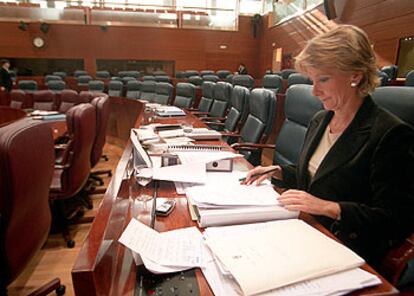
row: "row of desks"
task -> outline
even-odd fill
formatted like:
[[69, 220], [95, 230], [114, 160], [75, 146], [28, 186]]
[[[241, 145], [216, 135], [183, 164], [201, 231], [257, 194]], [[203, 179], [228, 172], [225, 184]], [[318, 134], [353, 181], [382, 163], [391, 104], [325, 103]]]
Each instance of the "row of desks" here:
[[[82, 246], [72, 271], [73, 284], [76, 295], [134, 295], [135, 290], [137, 270], [130, 250], [118, 243], [118, 239], [131, 219], [131, 214], [141, 210], [129, 199], [128, 180], [123, 180], [132, 149], [131, 143], [128, 141], [122, 156], [117, 166], [89, 233]], [[196, 226], [195, 222], [191, 220], [188, 210], [186, 197], [177, 195], [173, 182], [159, 182], [158, 196], [169, 197], [174, 197], [177, 203], [176, 208], [168, 217], [157, 217], [155, 223], [155, 229], [160, 232], [185, 227]], [[380, 276], [383, 283], [378, 286], [355, 292], [351, 295], [394, 295], [398, 292], [390, 283]], [[196, 128], [204, 125], [194, 116], [189, 114], [185, 118], [163, 119], [158, 120], [163, 123], [192, 123]], [[200, 289], [200, 295], [213, 295], [211, 290], [201, 272], [197, 269], [196, 274]], [[328, 235], [334, 237], [309, 215], [301, 215], [301, 219]], [[138, 127], [141, 121], [143, 107], [141, 106], [139, 113], [134, 113], [137, 119], [135, 127]], [[250, 166], [244, 159], [239, 159], [236, 165], [243, 167], [247, 170]], [[365, 264], [363, 269], [376, 273], [371, 267]], [[219, 142], [208, 142], [213, 145]], [[226, 145], [223, 141], [219, 144]]]

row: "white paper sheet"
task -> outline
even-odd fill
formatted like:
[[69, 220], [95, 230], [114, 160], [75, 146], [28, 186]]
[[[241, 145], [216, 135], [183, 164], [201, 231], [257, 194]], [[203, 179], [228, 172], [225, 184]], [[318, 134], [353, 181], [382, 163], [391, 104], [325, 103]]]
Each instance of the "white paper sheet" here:
[[[195, 236], [193, 230], [189, 230], [193, 233], [189, 235], [185, 235], [187, 230], [183, 230], [172, 232], [159, 233], [135, 219], [131, 219], [129, 224], [119, 239], [120, 242], [133, 251], [141, 255], [144, 261], [149, 260], [158, 264], [166, 266], [187, 267], [191, 267], [202, 266], [202, 238], [200, 233], [198, 240]], [[195, 228], [194, 226], [195, 231], [199, 231]]]

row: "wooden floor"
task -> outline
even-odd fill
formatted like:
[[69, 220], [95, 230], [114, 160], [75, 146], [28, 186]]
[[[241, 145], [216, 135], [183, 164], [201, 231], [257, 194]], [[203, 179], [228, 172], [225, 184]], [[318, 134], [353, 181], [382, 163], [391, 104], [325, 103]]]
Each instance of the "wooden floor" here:
[[[70, 296], [74, 295], [71, 276], [71, 270], [81, 246], [90, 229], [90, 223], [71, 226], [71, 233], [76, 243], [75, 247], [71, 249], [67, 248], [65, 243], [61, 234], [51, 234], [40, 252], [36, 255], [23, 272], [8, 288], [9, 296], [28, 295], [30, 292], [56, 277], [60, 278], [62, 283], [66, 286], [66, 295]], [[101, 160], [93, 170], [109, 169], [114, 170], [123, 152], [123, 148], [113, 145], [107, 143], [104, 148], [104, 154], [110, 157], [108, 161]], [[93, 195], [94, 209], [86, 212], [84, 216], [94, 216], [99, 206], [103, 195]], [[105, 187], [111, 179], [104, 175]]]
[[[71, 233], [76, 243], [75, 247], [71, 249], [67, 248], [65, 242], [60, 234], [51, 234], [41, 251], [36, 255], [23, 272], [9, 287], [9, 296], [28, 295], [30, 292], [56, 277], [60, 278], [62, 283], [66, 286], [66, 295], [70, 296], [74, 295], [72, 283], [71, 272], [72, 267], [75, 261], [80, 248], [90, 228], [90, 223], [71, 226]], [[108, 169], [114, 170], [122, 154], [123, 150], [120, 146], [107, 143], [104, 148], [104, 154], [110, 158], [107, 162], [102, 159], [93, 170]], [[94, 205], [94, 209], [86, 212], [84, 216], [94, 216], [99, 206], [103, 195], [93, 195]], [[265, 151], [262, 160], [263, 165], [269, 165], [272, 163], [273, 151]], [[110, 178], [104, 176], [105, 186], [108, 185]]]

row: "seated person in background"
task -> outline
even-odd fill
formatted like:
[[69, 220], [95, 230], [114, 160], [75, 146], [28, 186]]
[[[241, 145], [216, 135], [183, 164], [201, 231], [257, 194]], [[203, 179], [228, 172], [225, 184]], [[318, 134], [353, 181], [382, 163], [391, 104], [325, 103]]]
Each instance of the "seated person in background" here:
[[237, 73], [237, 74], [242, 75], [247, 75], [248, 73], [246, 66], [242, 63], [241, 62], [238, 68]]
[[3, 59], [0, 62], [0, 91], [5, 91], [10, 92], [12, 88], [13, 83], [12, 81], [12, 77], [9, 68], [10, 68], [10, 64], [9, 60]]
[[297, 210], [314, 215], [318, 220], [338, 238], [372, 265], [377, 266], [387, 251], [396, 243], [407, 237], [413, 231], [414, 209], [414, 129], [375, 104], [369, 95], [378, 83], [374, 53], [366, 34], [358, 28], [350, 25], [341, 25], [331, 31], [312, 39], [296, 58], [296, 66], [299, 71], [309, 76], [313, 81], [313, 94], [319, 97], [326, 109], [317, 113], [310, 123], [300, 157], [297, 165], [273, 166], [276, 171], [259, 177], [252, 175], [262, 173], [272, 168], [258, 167], [248, 173], [245, 183], [261, 182], [266, 178], [272, 176], [282, 181], [287, 190], [279, 196], [279, 202], [290, 210]]

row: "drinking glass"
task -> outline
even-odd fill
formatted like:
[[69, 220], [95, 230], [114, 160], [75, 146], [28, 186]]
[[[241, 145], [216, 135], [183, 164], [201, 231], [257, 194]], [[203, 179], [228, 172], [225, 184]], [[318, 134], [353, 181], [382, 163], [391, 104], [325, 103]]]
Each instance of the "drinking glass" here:
[[147, 187], [147, 186], [152, 180], [153, 173], [151, 168], [146, 165], [138, 165], [134, 167], [134, 174], [135, 182], [140, 185], [139, 191], [140, 189], [140, 194], [138, 194], [137, 199], [139, 201], [144, 202], [144, 206], [146, 209], [146, 203], [153, 198], [152, 189]]

